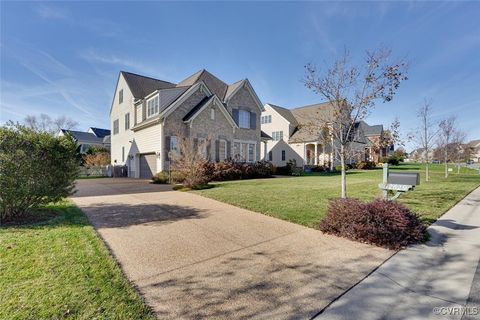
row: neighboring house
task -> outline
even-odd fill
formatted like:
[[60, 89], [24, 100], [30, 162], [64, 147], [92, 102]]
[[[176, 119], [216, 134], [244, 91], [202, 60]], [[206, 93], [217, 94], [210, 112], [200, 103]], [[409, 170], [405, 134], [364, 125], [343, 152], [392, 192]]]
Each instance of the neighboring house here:
[[[425, 148], [418, 148], [409, 153], [409, 163], [410, 161], [415, 162], [424, 162], [426, 158], [427, 152], [426, 154]], [[429, 150], [428, 157], [431, 163], [434, 157], [434, 150], [432, 149], [433, 150]]]
[[480, 162], [480, 140], [473, 140], [469, 142], [468, 142], [466, 147], [468, 147], [470, 155], [470, 160], [472, 160], [475, 162]]
[[[333, 107], [328, 103], [321, 103], [292, 109], [288, 109], [272, 104], [265, 104], [261, 119], [262, 132], [270, 134], [273, 139], [266, 142], [266, 146], [262, 154], [262, 160], [270, 161], [277, 166], [285, 166], [289, 160], [295, 160], [298, 166], [322, 165], [329, 166], [333, 161], [333, 165], [340, 164], [334, 152], [339, 147], [327, 133], [315, 129], [308, 125], [314, 119], [321, 119], [326, 122], [333, 117]], [[357, 122], [355, 133], [351, 143], [349, 163], [359, 161], [378, 161], [381, 156], [386, 155], [388, 150], [375, 147], [383, 138], [384, 131], [382, 125], [369, 126], [365, 121]]]
[[86, 153], [91, 146], [110, 148], [110, 130], [92, 127], [90, 127], [87, 132], [79, 131], [62, 129], [58, 132], [58, 136], [68, 135], [72, 137], [75, 141], [79, 147], [80, 153]]
[[228, 159], [249, 162], [259, 161], [260, 157], [261, 142], [269, 137], [261, 137], [260, 124], [260, 115], [264, 108], [247, 78], [229, 85], [205, 70], [201, 70], [177, 84], [123, 71], [119, 73], [110, 113], [110, 119], [112, 128], [111, 143], [111, 160], [113, 165], [127, 165], [129, 177], [142, 178], [149, 178], [155, 173], [169, 169], [171, 159], [169, 151], [178, 151], [178, 134], [181, 133], [198, 143], [212, 139], [210, 145], [201, 151], [210, 161], [222, 161]]

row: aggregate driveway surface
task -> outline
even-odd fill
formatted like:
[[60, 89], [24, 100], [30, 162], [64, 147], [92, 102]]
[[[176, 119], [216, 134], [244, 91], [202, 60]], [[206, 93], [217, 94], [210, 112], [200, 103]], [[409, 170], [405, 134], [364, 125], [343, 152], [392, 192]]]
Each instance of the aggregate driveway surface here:
[[386, 259], [392, 255], [391, 251], [322, 234], [318, 231], [239, 208], [193, 194], [171, 190], [171, 186], [150, 184], [143, 180], [103, 178], [77, 181], [78, 192], [71, 198], [86, 214], [112, 251], [128, 278], [133, 281], [159, 318], [215, 318], [302, 319], [311, 318], [342, 293], [362, 279]]

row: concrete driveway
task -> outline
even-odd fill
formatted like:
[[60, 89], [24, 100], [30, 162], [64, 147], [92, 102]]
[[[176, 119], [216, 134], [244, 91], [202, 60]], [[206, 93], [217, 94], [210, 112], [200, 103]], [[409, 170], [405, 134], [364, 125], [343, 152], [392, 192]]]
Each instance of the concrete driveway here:
[[313, 317], [333, 300], [362, 279], [391, 255], [391, 251], [322, 234], [318, 231], [239, 208], [189, 193], [172, 191], [170, 186], [150, 184], [146, 181], [127, 179], [106, 179], [80, 180], [77, 185], [78, 192], [71, 198], [86, 214], [112, 251], [127, 276], [137, 287], [159, 318], [212, 318], [305, 319]]

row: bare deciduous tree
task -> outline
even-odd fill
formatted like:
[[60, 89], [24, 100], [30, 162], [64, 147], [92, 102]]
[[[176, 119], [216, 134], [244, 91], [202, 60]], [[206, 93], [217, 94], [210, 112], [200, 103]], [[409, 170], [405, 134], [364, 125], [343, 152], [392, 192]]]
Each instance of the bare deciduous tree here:
[[451, 153], [452, 155], [451, 159], [456, 163], [457, 167], [457, 174], [461, 173], [460, 172], [460, 163], [463, 161], [469, 160], [467, 158], [468, 150], [467, 152], [468, 147], [465, 145], [466, 133], [462, 131], [457, 129], [456, 132], [453, 137], [452, 141], [453, 149]]
[[319, 119], [311, 126], [318, 126], [319, 130], [327, 124], [338, 148], [342, 168], [341, 173], [341, 198], [347, 198], [346, 175], [346, 162], [348, 147], [354, 137], [357, 123], [369, 115], [377, 102], [386, 102], [391, 101], [401, 82], [406, 80], [407, 63], [403, 59], [390, 63], [391, 50], [383, 48], [372, 51], [367, 51], [365, 64], [360, 66], [352, 65], [347, 51], [325, 72], [320, 74], [314, 65], [306, 64], [305, 86], [321, 96], [332, 106], [332, 114], [327, 118]]
[[38, 116], [28, 115], [24, 120], [24, 124], [28, 127], [38, 132], [46, 132], [50, 134], [55, 134], [61, 129], [71, 130], [76, 128], [78, 126], [78, 122], [65, 116], [61, 116], [53, 119], [48, 115], [43, 113]]
[[437, 141], [438, 147], [442, 152], [445, 169], [444, 176], [445, 174], [445, 178], [448, 178], [448, 162], [455, 157], [459, 150], [457, 150], [459, 141], [453, 141], [461, 139], [461, 134], [456, 128], [456, 117], [452, 116], [442, 121], [441, 120], [438, 126], [439, 128], [439, 133]]
[[173, 182], [181, 182], [185, 187], [192, 188], [198, 187], [207, 184], [211, 178], [205, 168], [205, 165], [208, 161], [213, 138], [212, 140], [213, 134], [201, 139], [196, 139], [189, 137], [182, 126], [174, 129], [175, 135], [170, 137], [170, 139], [175, 139], [174, 141], [170, 140], [171, 148], [169, 152], [170, 166]]
[[425, 163], [426, 167], [426, 171], [425, 180], [427, 183], [429, 180], [429, 164], [431, 160], [430, 155], [432, 151], [434, 140], [438, 133], [438, 129], [434, 127], [437, 125], [432, 119], [432, 115], [431, 100], [425, 99], [422, 105], [419, 109], [417, 116], [420, 121], [420, 125], [416, 134], [414, 134], [412, 138], [416, 141], [418, 147], [422, 148], [424, 153], [423, 159]]

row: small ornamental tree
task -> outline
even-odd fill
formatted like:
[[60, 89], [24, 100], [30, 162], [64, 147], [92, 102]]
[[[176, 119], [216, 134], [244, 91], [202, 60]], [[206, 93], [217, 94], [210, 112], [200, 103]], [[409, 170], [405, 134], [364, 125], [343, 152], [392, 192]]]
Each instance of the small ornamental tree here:
[[201, 140], [188, 137], [180, 128], [176, 130], [177, 148], [176, 150], [170, 150], [169, 155], [171, 166], [173, 182], [178, 183], [178, 182], [182, 183], [184, 187], [195, 189], [206, 185], [211, 181], [211, 174], [207, 170], [208, 155], [212, 139], [211, 136], [205, 138]]
[[417, 116], [420, 122], [420, 125], [416, 133], [412, 135], [411, 139], [413, 139], [421, 150], [423, 154], [422, 159], [425, 164], [425, 181], [428, 182], [429, 180], [429, 164], [431, 161], [431, 155], [433, 152], [433, 146], [434, 140], [437, 135], [439, 130], [435, 128], [436, 124], [432, 119], [432, 104], [431, 100], [424, 99], [423, 105], [419, 108]]
[[70, 195], [74, 188], [74, 182], [77, 177], [79, 164], [76, 155], [76, 144], [70, 137], [55, 137], [46, 132], [39, 132], [27, 127], [9, 122], [6, 126], [0, 127], [0, 223], [25, 214], [30, 208], [36, 208]]
[[341, 174], [341, 198], [347, 198], [346, 169], [346, 163], [349, 147], [355, 134], [357, 123], [366, 118], [378, 102], [388, 102], [392, 100], [402, 81], [406, 80], [407, 63], [403, 60], [391, 61], [391, 51], [386, 48], [367, 52], [365, 62], [359, 65], [353, 65], [347, 51], [335, 61], [332, 66], [323, 72], [319, 72], [315, 66], [311, 64], [305, 65], [306, 72], [304, 82], [306, 87], [319, 95], [328, 102], [332, 109], [324, 119], [321, 115], [311, 120], [311, 127], [321, 130], [327, 125], [332, 136], [333, 144], [338, 146], [338, 152], [342, 169]]
[[101, 147], [90, 147], [87, 151], [87, 153], [82, 156], [83, 160], [83, 165], [88, 168], [89, 167], [95, 167], [106, 166], [110, 164], [110, 152], [107, 148]]

